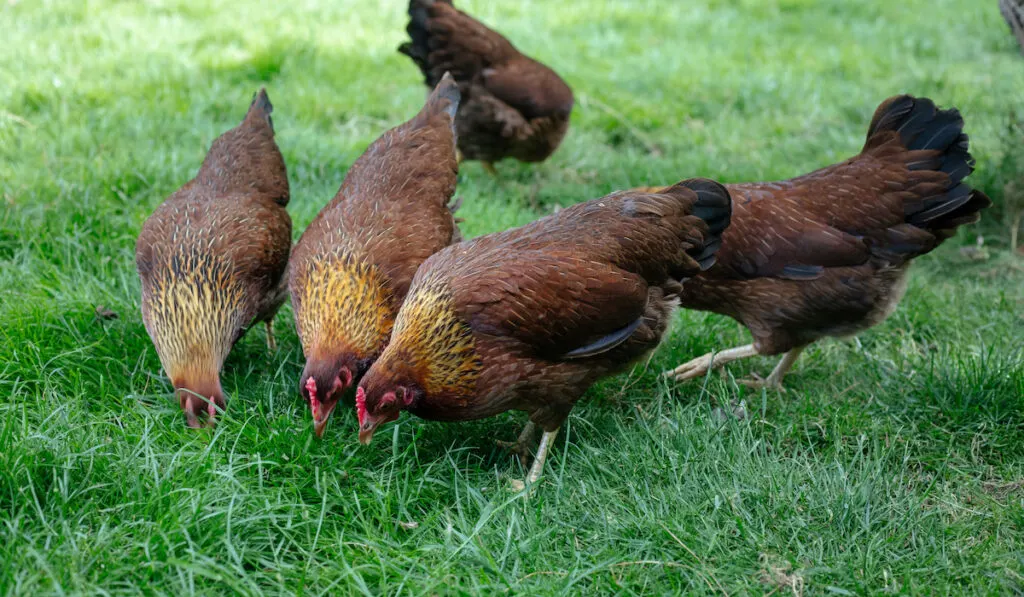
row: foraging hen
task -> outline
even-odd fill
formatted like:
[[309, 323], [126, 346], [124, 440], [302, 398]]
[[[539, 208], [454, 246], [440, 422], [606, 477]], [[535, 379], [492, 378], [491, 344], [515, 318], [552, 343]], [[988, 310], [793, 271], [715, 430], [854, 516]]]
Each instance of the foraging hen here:
[[209, 413], [210, 422], [226, 404], [219, 375], [230, 349], [253, 323], [265, 321], [268, 344], [273, 348], [272, 319], [287, 295], [283, 282], [291, 244], [291, 220], [285, 208], [290, 198], [285, 163], [275, 142], [270, 101], [262, 88], [254, 99], [243, 122], [214, 141], [196, 177], [172, 195], [146, 220], [136, 244], [136, 264], [142, 285], [142, 318], [191, 427], [199, 427], [202, 413]]
[[587, 388], [600, 378], [621, 371], [657, 346], [669, 324], [682, 282], [713, 264], [721, 233], [728, 224], [731, 209], [728, 191], [714, 181], [695, 179], [679, 183], [659, 194], [619, 193], [570, 207], [526, 226], [473, 239], [448, 248], [431, 257], [421, 266], [398, 316], [388, 346], [360, 383], [356, 398], [361, 441], [367, 444], [380, 424], [396, 419], [402, 409], [429, 420], [458, 421], [483, 418], [509, 410], [527, 411], [531, 422], [546, 432], [528, 478], [533, 483], [540, 475], [548, 447], [572, 408]]
[[358, 381], [385, 346], [396, 315], [418, 266], [432, 254], [458, 240], [458, 232], [449, 202], [455, 190], [457, 169], [453, 118], [459, 103], [459, 91], [452, 77], [445, 75], [415, 118], [382, 134], [350, 168], [338, 192], [305, 231], [294, 249], [289, 283], [296, 323], [306, 360], [299, 390], [310, 406], [317, 435], [322, 435], [328, 418], [345, 391]]
[[509, 157], [526, 162], [541, 162], [557, 149], [567, 130], [574, 101], [571, 89], [555, 72], [545, 65], [522, 54], [505, 38], [453, 6], [451, 0], [411, 0], [409, 7], [410, 21], [407, 28], [411, 41], [400, 46], [399, 51], [411, 58], [423, 73], [428, 87], [433, 87], [445, 72], [451, 72], [458, 83], [463, 97], [456, 116], [459, 149], [464, 159], [484, 161], [484, 168], [494, 174], [493, 163]]
[[979, 211], [992, 204], [985, 195], [962, 182], [974, 169], [962, 118], [956, 109], [938, 110], [931, 100], [902, 95], [881, 103], [869, 127], [866, 144], [858, 157], [784, 182], [727, 185], [735, 201], [732, 223], [724, 235], [716, 266], [687, 283], [680, 296], [682, 307], [725, 314], [744, 324], [755, 338], [752, 344], [704, 355], [667, 373], [677, 380], [691, 379], [734, 360], [757, 355], [786, 354], [765, 381], [755, 380], [749, 385], [781, 387], [782, 378], [807, 345], [823, 337], [853, 335], [879, 323], [894, 311], [905, 290], [909, 261], [927, 253], [954, 234], [957, 227], [978, 221]]

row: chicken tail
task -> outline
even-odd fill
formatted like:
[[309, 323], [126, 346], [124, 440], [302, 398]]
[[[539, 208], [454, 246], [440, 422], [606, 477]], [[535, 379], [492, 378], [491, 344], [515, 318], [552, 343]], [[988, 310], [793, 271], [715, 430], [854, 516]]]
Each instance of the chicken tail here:
[[461, 98], [460, 90], [454, 80], [449, 73], [445, 73], [441, 80], [428, 97], [422, 109], [410, 123], [413, 128], [427, 127], [439, 130], [443, 127], [448, 129], [451, 135], [453, 156], [457, 151], [457, 132], [455, 122], [455, 117]]
[[261, 88], [253, 97], [245, 117], [239, 125], [214, 140], [201, 167], [194, 180], [196, 184], [210, 188], [217, 194], [231, 195], [236, 194], [251, 196], [255, 194], [268, 198], [282, 206], [286, 206], [290, 196], [286, 165], [275, 140], [273, 125], [270, 115], [273, 109], [265, 89]]
[[428, 23], [430, 17], [429, 8], [437, 2], [452, 5], [451, 0], [410, 0], [408, 12], [410, 20], [406, 28], [410, 41], [404, 43], [399, 46], [398, 51], [410, 57], [423, 74], [427, 85], [432, 88], [436, 86], [438, 82], [436, 75], [432, 75], [428, 63], [428, 57], [431, 51], [429, 42], [431, 35], [429, 30]]
[[963, 131], [964, 121], [957, 109], [938, 110], [932, 100], [904, 95], [888, 99], [879, 106], [870, 125], [863, 153], [885, 161], [898, 160], [909, 170], [913, 184], [904, 204], [906, 224], [930, 234], [931, 240], [904, 227], [897, 227], [890, 230], [899, 237], [893, 241], [906, 254], [923, 254], [954, 234], [957, 227], [978, 221], [981, 210], [991, 205], [991, 201], [985, 194], [970, 187], [962, 181], [973, 172], [975, 162], [969, 151], [969, 138]]
[[451, 74], [446, 71], [443, 76], [430, 95], [425, 105], [424, 112], [431, 114], [435, 114], [441, 111], [446, 112], [454, 125], [454, 118], [461, 100], [461, 94], [458, 86]]
[[717, 251], [721, 246], [723, 233], [730, 223], [732, 211], [732, 202], [728, 190], [722, 185], [712, 180], [703, 178], [695, 178], [682, 181], [659, 192], [671, 195], [683, 191], [689, 196], [694, 192], [697, 198], [693, 204], [691, 214], [703, 220], [708, 228], [708, 233], [704, 238], [703, 244], [688, 252], [693, 259], [698, 262], [702, 271], [706, 271], [715, 264]]
[[254, 96], [246, 116], [246, 120], [255, 119], [258, 121], [262, 120], [266, 122], [273, 133], [273, 122], [271, 116], [273, 109], [265, 88], [261, 88]]

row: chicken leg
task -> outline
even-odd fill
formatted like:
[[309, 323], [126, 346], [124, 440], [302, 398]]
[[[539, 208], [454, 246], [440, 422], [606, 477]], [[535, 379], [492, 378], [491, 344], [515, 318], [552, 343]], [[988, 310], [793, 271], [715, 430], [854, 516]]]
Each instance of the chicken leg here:
[[558, 434], [560, 428], [557, 428], [552, 431], [545, 431], [542, 436], [538, 450], [527, 477], [527, 484], [532, 485], [538, 481], [542, 473], [546, 458], [551, 445]]
[[266, 339], [268, 350], [272, 353], [276, 351], [276, 342], [273, 331], [273, 324], [271, 320], [264, 321], [266, 334]]
[[492, 162], [482, 161], [481, 164], [485, 172], [492, 176], [497, 177], [498, 173], [493, 163]]
[[[511, 481], [510, 486], [513, 491], [521, 491], [535, 484], [541, 476], [547, 455], [551, 445], [559, 433], [560, 427], [552, 431], [545, 431], [542, 436], [537, 453], [525, 480], [526, 481], [515, 479]], [[533, 433], [532, 423], [524, 431], [524, 435], [527, 430]]]
[[700, 377], [706, 374], [709, 370], [723, 366], [732, 361], [759, 355], [753, 344], [741, 346], [718, 352], [711, 352], [681, 365], [670, 371], [665, 372], [664, 375], [678, 381], [683, 381]]
[[763, 379], [754, 373], [751, 378], [740, 380], [744, 385], [754, 388], [763, 388], [784, 391], [782, 384], [782, 380], [786, 374], [791, 368], [806, 346], [800, 346], [792, 349], [783, 355], [780, 361], [772, 371], [767, 378]]

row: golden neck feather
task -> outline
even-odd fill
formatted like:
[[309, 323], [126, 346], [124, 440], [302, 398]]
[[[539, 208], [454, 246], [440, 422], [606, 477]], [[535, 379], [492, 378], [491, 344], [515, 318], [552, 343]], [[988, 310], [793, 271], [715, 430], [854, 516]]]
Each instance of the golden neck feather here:
[[378, 353], [389, 337], [394, 322], [393, 297], [387, 280], [376, 267], [345, 254], [314, 261], [308, 264], [305, 277], [295, 292], [297, 300], [296, 320], [305, 355], [309, 358], [316, 356], [334, 357], [337, 351], [351, 351], [361, 358], [368, 358]]
[[390, 344], [381, 358], [394, 368], [402, 367], [403, 362], [408, 364], [428, 395], [444, 394], [467, 397], [473, 395], [483, 365], [475, 349], [475, 339], [471, 328], [458, 317], [450, 292], [442, 282], [425, 282], [407, 298], [398, 316]]
[[157, 270], [163, 273], [151, 278], [145, 292], [143, 309], [147, 327], [168, 376], [175, 382], [213, 376], [215, 380], [240, 331], [248, 322], [242, 321], [244, 305], [244, 291], [233, 277], [230, 265], [217, 257], [191, 250], [179, 251]]

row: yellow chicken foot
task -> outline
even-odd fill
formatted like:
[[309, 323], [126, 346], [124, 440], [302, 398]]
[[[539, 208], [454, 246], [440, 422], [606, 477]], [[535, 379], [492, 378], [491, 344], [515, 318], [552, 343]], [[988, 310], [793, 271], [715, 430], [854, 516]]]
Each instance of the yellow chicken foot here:
[[557, 436], [559, 431], [559, 427], [552, 431], [545, 431], [541, 439], [539, 447], [532, 466], [527, 477], [527, 484], [532, 485], [538, 481], [541, 476], [547, 455], [551, 445]]
[[483, 169], [489, 174], [496, 177], [499, 175], [493, 163], [484, 161], [485, 162], [481, 162]]
[[[545, 431], [542, 436], [538, 450], [531, 467], [525, 480], [516, 479], [511, 481], [510, 488], [514, 491], [521, 491], [528, 488], [532, 494], [532, 486], [538, 481], [541, 476], [546, 458], [551, 445], [558, 434], [560, 428], [557, 428], [553, 431]], [[528, 427], [529, 431], [533, 433], [532, 422]], [[520, 437], [521, 441], [524, 434], [528, 430], [524, 429], [524, 433]]]
[[678, 381], [683, 381], [704, 376], [709, 370], [723, 366], [730, 362], [741, 359], [755, 356], [759, 354], [752, 344], [742, 346], [718, 352], [712, 352], [692, 360], [664, 373], [664, 375]]

